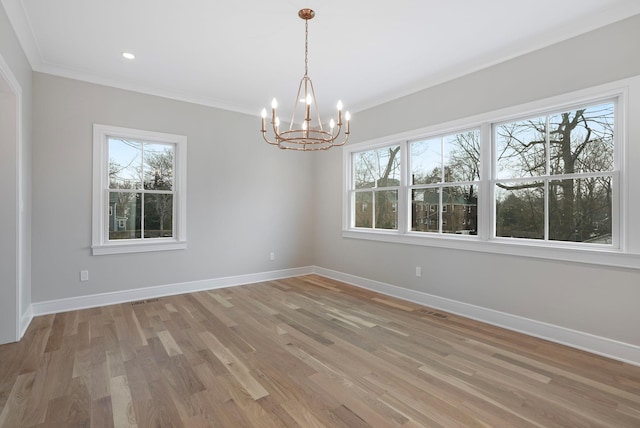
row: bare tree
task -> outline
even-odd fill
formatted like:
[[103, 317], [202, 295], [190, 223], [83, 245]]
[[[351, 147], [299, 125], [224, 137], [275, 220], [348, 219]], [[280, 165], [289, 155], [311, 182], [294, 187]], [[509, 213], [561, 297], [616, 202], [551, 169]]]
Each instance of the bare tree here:
[[[354, 165], [355, 189], [393, 187], [399, 185], [400, 163], [398, 156], [400, 146], [385, 148], [363, 152], [356, 155]], [[359, 202], [356, 211], [356, 225], [362, 227], [371, 227], [372, 205], [375, 205], [375, 228], [392, 229], [397, 228], [397, 190], [378, 190], [371, 193], [358, 193]], [[375, 200], [371, 201], [373, 196]]]
[[[173, 187], [173, 175], [174, 161], [173, 150], [168, 146], [163, 150], [146, 150], [144, 157], [144, 190], [172, 191]], [[145, 193], [145, 234], [151, 234], [151, 230], [155, 227], [158, 231], [160, 237], [165, 236], [167, 223], [172, 219], [173, 209], [173, 195], [165, 193]]]
[[[109, 239], [129, 239], [138, 237], [136, 234], [137, 225], [135, 227], [137, 215], [136, 198], [137, 193], [131, 190], [136, 188], [135, 183], [130, 179], [122, 175], [132, 166], [133, 160], [126, 165], [120, 165], [114, 159], [110, 159], [109, 166], [109, 185], [110, 189], [120, 189], [120, 191], [109, 191], [110, 221]], [[124, 227], [120, 227], [120, 222], [124, 222]]]
[[[503, 125], [497, 128], [497, 152], [498, 176], [502, 178], [531, 178], [526, 180], [498, 182], [498, 186], [505, 190], [504, 195], [511, 195], [499, 202], [498, 210], [504, 214], [509, 211], [512, 220], [498, 219], [499, 224], [511, 223], [531, 226], [539, 223], [544, 214], [540, 209], [545, 199], [543, 193], [544, 181], [537, 177], [552, 176], [548, 181], [549, 238], [556, 240], [585, 241], [595, 236], [611, 233], [611, 177], [606, 174], [593, 176], [575, 175], [589, 173], [605, 173], [612, 170], [613, 154], [613, 104], [605, 104]], [[518, 218], [513, 217], [516, 201], [512, 196], [529, 201], [529, 210], [525, 215], [525, 207], [519, 206], [523, 214]], [[502, 230], [502, 236], [510, 236], [508, 230]]]

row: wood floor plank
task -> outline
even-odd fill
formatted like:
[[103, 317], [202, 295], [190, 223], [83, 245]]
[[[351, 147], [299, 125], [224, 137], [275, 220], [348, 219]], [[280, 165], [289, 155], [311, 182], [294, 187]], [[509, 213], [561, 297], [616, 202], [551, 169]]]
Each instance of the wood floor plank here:
[[134, 412], [133, 402], [131, 396], [131, 392], [129, 388], [126, 376], [121, 375], [110, 378], [110, 386], [113, 418], [114, 426], [126, 428], [137, 428], [137, 424]]
[[[28, 407], [22, 402], [27, 399], [28, 399], [29, 391], [33, 386], [35, 375], [35, 373], [26, 373], [18, 376], [4, 407], [0, 415], [0, 427], [19, 426]], [[11, 411], [12, 409], [16, 409], [16, 411]]]
[[170, 357], [183, 354], [182, 351], [178, 345], [175, 340], [167, 330], [162, 331], [158, 332], [158, 336], [167, 353]]
[[281, 404], [283, 408], [291, 418], [295, 421], [297, 425], [302, 427], [317, 428], [324, 428], [328, 426], [323, 423], [311, 412], [297, 403], [292, 403], [287, 401]]
[[640, 368], [366, 290], [312, 274], [260, 283], [36, 317], [20, 343], [0, 346], [0, 428], [86, 427], [103, 428], [126, 427], [280, 427], [526, 427], [565, 427], [640, 428]]
[[239, 358], [223, 345], [214, 335], [209, 332], [201, 333], [201, 337], [220, 361], [224, 364], [230, 372], [251, 396], [255, 400], [266, 396], [270, 394], [251, 374], [248, 369]]
[[90, 406], [91, 415], [91, 419], [90, 428], [114, 428], [113, 415], [113, 411], [111, 403], [111, 397], [109, 396], [107, 397], [103, 397], [97, 400], [91, 402], [91, 408]]

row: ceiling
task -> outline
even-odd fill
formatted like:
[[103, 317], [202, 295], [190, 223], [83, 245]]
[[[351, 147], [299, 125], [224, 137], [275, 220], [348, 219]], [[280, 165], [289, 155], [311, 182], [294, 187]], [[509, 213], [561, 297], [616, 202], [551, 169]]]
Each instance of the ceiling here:
[[[257, 115], [276, 96], [283, 107], [293, 103], [298, 83], [304, 72], [304, 21], [297, 17], [298, 10], [307, 6], [315, 10], [317, 16], [309, 22], [309, 75], [313, 80], [321, 111], [333, 110], [339, 98], [352, 113], [359, 111], [640, 13], [640, 0], [447, 0], [378, 0], [277, 0], [214, 1], [210, 0], [1, 0], [33, 69], [38, 71]], [[122, 52], [135, 53], [136, 60], [123, 59]]]

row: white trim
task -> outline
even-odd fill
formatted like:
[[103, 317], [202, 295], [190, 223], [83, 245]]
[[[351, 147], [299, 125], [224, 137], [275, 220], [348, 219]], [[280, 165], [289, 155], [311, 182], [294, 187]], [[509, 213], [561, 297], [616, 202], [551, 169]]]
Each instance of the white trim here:
[[[93, 124], [93, 183], [92, 206], [92, 255], [100, 255], [186, 249], [187, 245], [187, 195], [187, 136], [98, 124]], [[114, 136], [149, 142], [167, 143], [175, 145], [174, 204], [176, 210], [174, 218], [174, 238], [166, 238], [113, 241], [108, 241], [107, 221], [105, 208], [106, 200], [105, 190], [107, 186], [106, 179], [108, 137]]]
[[618, 175], [613, 179], [618, 181], [618, 185], [613, 188], [618, 190], [616, 196], [621, 203], [614, 205], [613, 217], [618, 219], [618, 228], [617, 233], [619, 238], [618, 242], [619, 248], [623, 251], [628, 251], [628, 237], [621, 231], [629, 231], [628, 217], [629, 209], [628, 207], [631, 195], [628, 190], [630, 186], [628, 178], [629, 170], [628, 141], [631, 136], [629, 132], [630, 122], [629, 118], [630, 102], [629, 89], [628, 85], [625, 89], [624, 96], [619, 99], [616, 105], [615, 116], [622, 119], [622, 126], [616, 121], [614, 132], [617, 138], [616, 142], [620, 145], [619, 150], [614, 151], [614, 168], [623, 173]]
[[32, 304], [30, 304], [27, 309], [27, 310], [22, 316], [20, 320], [19, 331], [19, 336], [18, 340], [21, 340], [28, 328], [34, 317]]
[[131, 253], [150, 252], [161, 251], [182, 250], [187, 248], [187, 241], [182, 241], [171, 240], [166, 242], [138, 243], [133, 244], [131, 243], [126, 243], [120, 244], [120, 243], [92, 246], [92, 255], [101, 255], [120, 254]]
[[22, 105], [22, 88], [20, 84], [2, 55], [0, 53], [0, 78], [5, 80], [15, 99], [15, 121], [16, 167], [16, 198], [15, 202], [16, 212], [16, 274], [15, 331], [15, 340], [19, 341], [25, 333], [21, 327], [22, 315], [22, 293], [24, 286], [24, 262], [22, 252], [24, 248], [24, 230], [25, 224], [23, 220], [24, 212], [24, 191], [23, 168], [24, 156]]
[[392, 285], [324, 268], [314, 267], [314, 273], [329, 278], [394, 297], [445, 311], [468, 318], [557, 343], [634, 365], [640, 367], [640, 346], [627, 343], [526, 318], [466, 303]]
[[40, 50], [35, 37], [34, 32], [24, 6], [24, 2], [20, 0], [1, 0], [10, 23], [27, 58], [31, 67], [35, 71], [41, 71], [42, 57]]
[[141, 300], [188, 293], [242, 285], [310, 274], [314, 271], [312, 267], [301, 267], [274, 271], [225, 277], [180, 283], [162, 285], [121, 291], [89, 295], [32, 303], [32, 312], [34, 316], [84, 309]]

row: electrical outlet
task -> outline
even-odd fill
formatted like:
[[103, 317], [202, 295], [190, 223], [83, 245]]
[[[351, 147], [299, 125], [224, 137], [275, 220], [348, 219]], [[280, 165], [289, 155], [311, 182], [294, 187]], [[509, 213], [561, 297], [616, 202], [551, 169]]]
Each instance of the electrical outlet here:
[[422, 270], [419, 266], [415, 268], [415, 273], [416, 277], [421, 277]]
[[80, 272], [80, 281], [88, 281], [89, 279], [89, 274], [88, 270], [83, 270], [81, 271]]
[[270, 252], [270, 253], [269, 257], [270, 261], [274, 261], [275, 259], [275, 252]]

